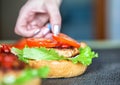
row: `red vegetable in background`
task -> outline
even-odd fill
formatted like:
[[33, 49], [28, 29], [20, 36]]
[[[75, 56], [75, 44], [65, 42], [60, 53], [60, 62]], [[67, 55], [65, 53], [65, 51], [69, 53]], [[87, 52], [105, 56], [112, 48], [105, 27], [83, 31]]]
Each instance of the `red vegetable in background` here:
[[0, 46], [0, 69], [6, 70], [13, 69], [21, 69], [25, 67], [23, 66], [25, 66], [23, 62], [19, 61], [17, 57], [13, 54], [10, 52], [10, 48], [13, 47], [9, 44], [3, 44], [1, 45]]

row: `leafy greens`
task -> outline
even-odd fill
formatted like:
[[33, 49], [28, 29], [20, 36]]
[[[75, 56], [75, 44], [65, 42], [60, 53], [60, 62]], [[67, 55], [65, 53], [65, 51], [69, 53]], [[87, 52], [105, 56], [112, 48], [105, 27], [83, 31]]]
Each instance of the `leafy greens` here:
[[47, 76], [49, 72], [49, 67], [45, 66], [43, 67], [42, 67], [38, 69], [29, 69], [31, 68], [26, 69], [21, 72], [19, 77], [15, 78], [16, 77], [12, 75], [10, 76], [5, 77], [7, 78], [3, 78], [2, 83], [2, 85], [24, 85], [24, 83], [28, 82], [28, 81], [38, 77], [39, 79], [39, 77], [42, 78], [48, 77]]
[[79, 50], [80, 54], [74, 57], [70, 58], [65, 58], [64, 56], [60, 56], [55, 50], [51, 48], [49, 49], [42, 47], [38, 48], [36, 47], [32, 48], [26, 47], [25, 48], [21, 50], [17, 48], [14, 48], [14, 46], [11, 50], [11, 52], [18, 56], [20, 60], [21, 60], [27, 63], [29, 59], [38, 60], [69, 60], [73, 62], [74, 63], [82, 63], [82, 64], [87, 66], [91, 64], [92, 63], [92, 59], [98, 57], [98, 54], [91, 50], [92, 49], [88, 46], [84, 47], [86, 48], [79, 48]]

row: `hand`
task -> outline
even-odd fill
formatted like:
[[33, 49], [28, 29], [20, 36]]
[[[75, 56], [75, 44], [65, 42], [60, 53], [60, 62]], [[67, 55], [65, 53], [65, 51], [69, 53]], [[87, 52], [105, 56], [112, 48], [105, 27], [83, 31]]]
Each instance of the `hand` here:
[[[59, 7], [61, 3], [61, 0], [28, 0], [26, 4], [21, 8], [18, 19], [16, 25], [15, 29], [15, 33], [24, 37], [50, 37], [51, 33], [51, 32], [55, 34], [58, 34], [60, 30], [61, 24], [61, 16], [59, 11]], [[48, 24], [49, 22], [51, 25], [51, 30], [50, 32], [50, 28], [49, 30], [47, 26]]]

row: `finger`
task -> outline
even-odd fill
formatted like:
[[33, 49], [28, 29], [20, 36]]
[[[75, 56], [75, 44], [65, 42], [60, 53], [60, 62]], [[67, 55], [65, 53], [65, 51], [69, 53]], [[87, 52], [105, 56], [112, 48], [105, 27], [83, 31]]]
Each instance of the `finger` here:
[[[15, 33], [22, 36], [27, 37], [29, 37], [35, 34], [33, 33], [37, 31], [36, 30], [40, 29], [39, 28], [28, 30], [31, 26], [28, 27], [28, 25], [29, 21], [33, 19], [35, 17], [33, 17], [35, 13], [31, 12], [28, 8], [27, 10], [22, 8], [19, 15], [15, 28]], [[29, 18], [32, 17], [31, 19]]]
[[26, 26], [29, 22], [33, 20], [35, 16], [35, 12], [31, 11], [31, 9], [29, 7], [27, 8], [22, 7], [20, 11], [16, 25], [19, 26]]
[[[37, 32], [40, 32], [40, 29], [39, 28], [34, 26], [34, 29], [27, 30], [26, 27], [22, 27], [22, 29], [15, 29], [15, 32], [19, 35], [25, 37], [31, 37], [39, 33]], [[30, 28], [31, 28], [31, 27], [30, 26]]]
[[50, 32], [50, 31], [47, 27], [43, 27], [42, 29], [41, 27], [41, 31], [36, 35], [32, 37], [39, 38], [44, 37], [44, 36]]
[[52, 33], [48, 33], [48, 34], [44, 36], [45, 37], [43, 38], [52, 39]]
[[50, 17], [50, 22], [52, 26], [52, 31], [54, 34], [58, 34], [60, 32], [61, 22], [61, 17], [59, 9], [57, 5], [55, 4], [52, 5], [52, 6], [48, 4], [47, 9], [48, 13]]
[[49, 19], [48, 14], [42, 13], [38, 13], [40, 14], [36, 14], [34, 20], [31, 22], [29, 23], [32, 25], [36, 25], [40, 27], [40, 28], [44, 26], [48, 21], [48, 17]]

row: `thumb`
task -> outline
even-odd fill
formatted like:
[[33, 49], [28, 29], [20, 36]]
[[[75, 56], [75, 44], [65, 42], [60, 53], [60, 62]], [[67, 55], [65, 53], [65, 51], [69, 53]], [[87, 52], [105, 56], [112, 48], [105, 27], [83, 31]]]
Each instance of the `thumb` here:
[[50, 22], [52, 29], [51, 29], [54, 34], [56, 35], [60, 32], [61, 24], [61, 15], [59, 9], [59, 7], [55, 5], [51, 5], [53, 6], [47, 6], [49, 7], [48, 10], [47, 10], [50, 17]]

